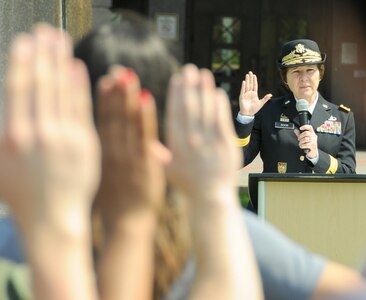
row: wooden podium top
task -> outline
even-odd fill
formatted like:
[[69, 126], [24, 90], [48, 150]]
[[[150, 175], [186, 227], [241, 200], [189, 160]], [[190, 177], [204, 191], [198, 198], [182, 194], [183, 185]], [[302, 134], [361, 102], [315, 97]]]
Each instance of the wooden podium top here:
[[366, 183], [366, 174], [325, 174], [303, 173], [287, 173], [283, 174], [275, 173], [248, 173], [248, 186], [250, 199], [255, 209], [259, 208], [258, 207], [258, 181], [267, 181], [300, 182], [323, 182], [342, 183], [347, 182], [362, 183]]

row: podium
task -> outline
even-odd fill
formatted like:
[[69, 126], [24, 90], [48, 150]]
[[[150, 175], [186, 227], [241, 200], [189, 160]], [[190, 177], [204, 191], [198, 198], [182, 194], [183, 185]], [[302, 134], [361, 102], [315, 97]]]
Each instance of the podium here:
[[248, 184], [250, 198], [260, 218], [271, 223], [291, 239], [303, 245], [308, 249], [354, 269], [359, 269], [366, 260], [366, 175], [353, 175], [335, 174], [331, 175], [309, 174], [288, 174], [263, 173], [259, 174], [249, 174]]

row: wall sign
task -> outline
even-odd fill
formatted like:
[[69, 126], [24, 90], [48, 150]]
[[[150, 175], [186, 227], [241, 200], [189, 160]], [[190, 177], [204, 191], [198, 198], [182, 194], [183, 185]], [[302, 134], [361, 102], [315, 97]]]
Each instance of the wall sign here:
[[358, 45], [355, 43], [353, 43], [345, 42], [341, 44], [341, 63], [344, 64], [357, 64], [358, 62]]
[[178, 40], [179, 38], [179, 19], [178, 14], [160, 13], [156, 13], [155, 17], [155, 21], [156, 27], [157, 32], [161, 38], [169, 40]]

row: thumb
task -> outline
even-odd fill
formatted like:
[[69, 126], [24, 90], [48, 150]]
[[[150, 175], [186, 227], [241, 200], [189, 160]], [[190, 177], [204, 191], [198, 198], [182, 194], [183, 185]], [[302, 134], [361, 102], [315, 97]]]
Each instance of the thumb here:
[[260, 102], [261, 106], [262, 107], [264, 107], [262, 106], [272, 98], [272, 94], [266, 94], [261, 100]]
[[267, 94], [260, 100], [266, 102], [271, 99], [273, 95], [271, 94]]

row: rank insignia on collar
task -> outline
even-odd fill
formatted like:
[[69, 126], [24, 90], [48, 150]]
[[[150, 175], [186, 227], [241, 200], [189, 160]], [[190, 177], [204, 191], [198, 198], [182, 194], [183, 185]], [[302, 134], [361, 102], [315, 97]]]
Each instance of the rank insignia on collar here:
[[337, 122], [329, 120], [327, 120], [320, 126], [315, 130], [318, 132], [332, 134], [337, 135], [341, 135], [342, 133], [342, 126], [341, 122]]
[[290, 103], [290, 100], [286, 100], [286, 102], [284, 104], [286, 105]]
[[322, 104], [322, 106], [326, 109], [328, 109], [328, 105], [326, 104]]
[[289, 118], [285, 115], [282, 113], [281, 112], [280, 121], [283, 122], [289, 122]]
[[331, 121], [335, 121], [338, 119], [332, 115], [331, 115], [328, 120]]
[[277, 167], [278, 173], [282, 174], [286, 173], [287, 169], [287, 163], [285, 162], [278, 162]]

